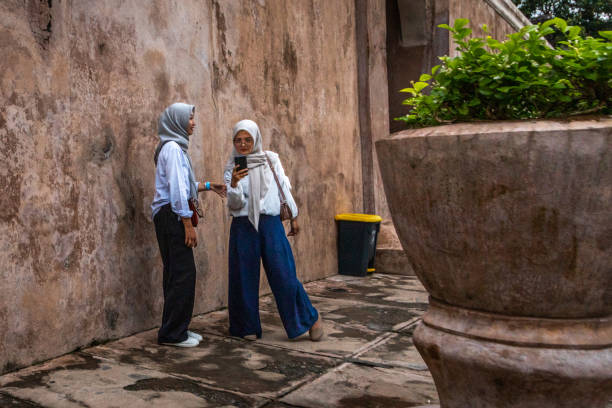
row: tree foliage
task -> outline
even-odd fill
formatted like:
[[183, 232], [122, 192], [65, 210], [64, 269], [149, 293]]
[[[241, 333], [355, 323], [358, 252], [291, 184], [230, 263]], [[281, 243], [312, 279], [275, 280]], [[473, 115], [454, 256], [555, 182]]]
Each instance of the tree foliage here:
[[[582, 37], [580, 27], [568, 25], [563, 19], [556, 18], [541, 24], [523, 27], [520, 31], [512, 34], [503, 42], [494, 39], [488, 35], [484, 38], [470, 38], [472, 31], [468, 26], [469, 19], [457, 19], [452, 27], [444, 24], [439, 26], [451, 32], [460, 53], [457, 57], [441, 57], [442, 64], [435, 66], [429, 74], [423, 74], [417, 82], [411, 81], [411, 86], [400, 91], [412, 95], [402, 103], [413, 108], [408, 114], [398, 119], [414, 126], [427, 126], [460, 121], [549, 118], [590, 113], [612, 114], [612, 31], [601, 31], [600, 38]], [[552, 33], [556, 28], [565, 38], [554, 48], [549, 47], [543, 37]]]
[[[533, 24], [538, 24], [556, 17], [564, 19], [569, 25], [573, 25], [581, 27], [585, 35], [595, 37], [599, 31], [612, 30], [612, 0], [512, 0]], [[558, 31], [549, 35], [547, 39], [554, 44], [563, 38]]]

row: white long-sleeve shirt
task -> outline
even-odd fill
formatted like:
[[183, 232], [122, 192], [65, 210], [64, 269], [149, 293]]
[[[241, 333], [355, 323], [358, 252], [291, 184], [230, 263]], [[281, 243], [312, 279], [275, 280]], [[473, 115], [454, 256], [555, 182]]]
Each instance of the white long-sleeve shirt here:
[[[248, 216], [249, 190], [249, 177], [248, 175], [239, 181], [236, 188], [231, 187], [232, 170], [226, 170], [224, 174], [224, 180], [227, 187], [227, 204], [231, 215], [235, 217], [242, 216]], [[293, 217], [297, 217], [298, 213], [298, 209], [294, 199], [291, 193], [291, 185], [289, 180], [285, 173], [277, 153], [267, 151], [267, 153], [273, 165], [286, 198], [286, 200], [291, 210]], [[270, 215], [275, 216], [280, 215], [280, 197], [276, 183], [273, 178], [266, 194], [260, 203], [260, 214]]]
[[179, 145], [172, 141], [165, 144], [159, 153], [155, 179], [155, 186], [156, 190], [151, 207], [152, 211], [152, 217], [154, 217], [161, 207], [169, 203], [171, 204], [172, 211], [179, 216], [184, 218], [191, 217], [193, 213], [189, 208], [188, 201], [190, 195], [189, 166], [188, 160], [185, 154]]

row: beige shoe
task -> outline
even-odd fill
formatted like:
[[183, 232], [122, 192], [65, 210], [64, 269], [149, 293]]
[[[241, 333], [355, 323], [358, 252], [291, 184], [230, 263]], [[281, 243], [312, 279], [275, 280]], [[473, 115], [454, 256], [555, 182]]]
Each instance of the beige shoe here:
[[314, 323], [312, 327], [310, 328], [309, 333], [311, 341], [315, 341], [316, 342], [320, 341], [323, 337], [324, 333], [321, 316], [319, 315], [318, 320]]

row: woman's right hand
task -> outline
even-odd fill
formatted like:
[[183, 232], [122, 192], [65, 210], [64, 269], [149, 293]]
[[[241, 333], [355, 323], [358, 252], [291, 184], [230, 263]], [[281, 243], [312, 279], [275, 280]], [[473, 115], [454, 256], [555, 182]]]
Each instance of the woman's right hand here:
[[191, 222], [191, 218], [182, 218], [183, 226], [184, 224], [185, 234], [185, 245], [190, 248], [193, 248], [197, 246], [197, 236], [194, 228]]
[[237, 165], [236, 165], [233, 170], [232, 174], [231, 185], [232, 188], [236, 188], [238, 183], [240, 180], [248, 175], [248, 168], [238, 171], [239, 166]]

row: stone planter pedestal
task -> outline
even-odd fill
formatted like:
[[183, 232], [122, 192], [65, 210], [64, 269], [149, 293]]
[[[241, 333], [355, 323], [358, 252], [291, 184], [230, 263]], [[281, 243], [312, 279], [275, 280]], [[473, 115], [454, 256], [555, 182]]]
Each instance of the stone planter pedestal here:
[[431, 304], [413, 338], [434, 378], [442, 407], [605, 407], [612, 398], [612, 118], [598, 118], [569, 121], [534, 121], [461, 124], [404, 131], [376, 143], [381, 172], [395, 228], [414, 271], [429, 292]]

